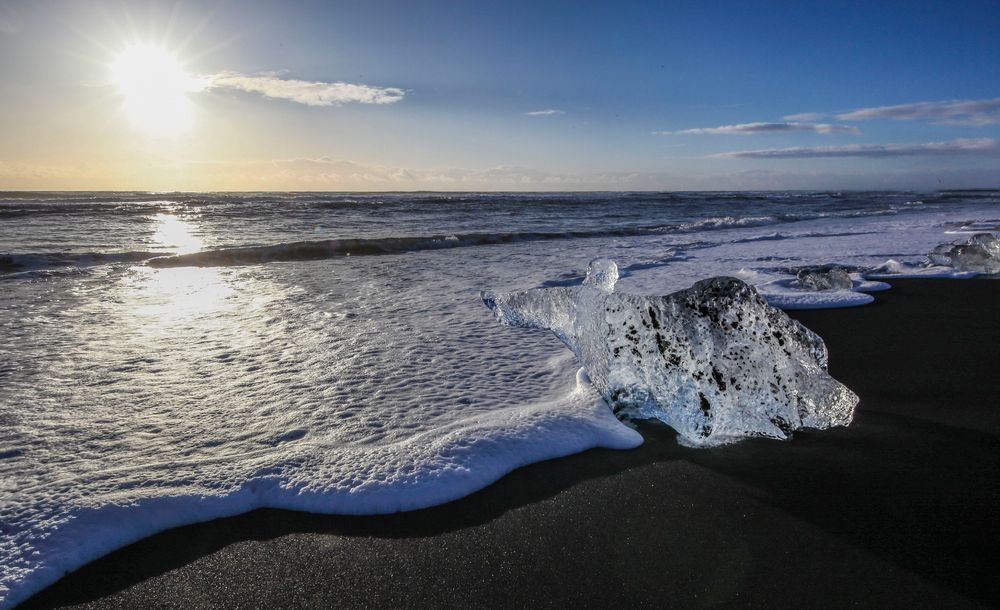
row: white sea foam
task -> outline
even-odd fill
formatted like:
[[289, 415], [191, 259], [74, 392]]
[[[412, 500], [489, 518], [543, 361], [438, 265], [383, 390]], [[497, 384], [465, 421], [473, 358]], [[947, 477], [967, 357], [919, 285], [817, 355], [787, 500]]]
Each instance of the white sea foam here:
[[857, 289], [817, 290], [804, 289], [795, 285], [794, 280], [786, 279], [778, 279], [759, 285], [758, 289], [767, 302], [773, 306], [786, 310], [813, 309], [823, 309], [849, 307], [864, 305], [874, 301], [874, 297]]
[[863, 273], [866, 279], [877, 280], [905, 279], [920, 278], [937, 278], [966, 279], [976, 277], [979, 273], [968, 271], [962, 271], [951, 267], [921, 263], [911, 263], [901, 262], [890, 258], [880, 265], [875, 266]]
[[[598, 447], [629, 449], [642, 443], [640, 434], [618, 422], [581, 371], [560, 396], [530, 404], [514, 405], [456, 420], [394, 442], [344, 443], [333, 436], [302, 429], [271, 435], [279, 449], [213, 458], [175, 459], [90, 472], [74, 477], [41, 483], [19, 490], [19, 497], [0, 510], [5, 527], [0, 546], [0, 605], [8, 608], [73, 569], [116, 548], [171, 527], [233, 515], [264, 507], [342, 514], [377, 514], [417, 509], [446, 502], [482, 488], [518, 466]], [[573, 366], [569, 357], [559, 357], [551, 364], [564, 372]]]

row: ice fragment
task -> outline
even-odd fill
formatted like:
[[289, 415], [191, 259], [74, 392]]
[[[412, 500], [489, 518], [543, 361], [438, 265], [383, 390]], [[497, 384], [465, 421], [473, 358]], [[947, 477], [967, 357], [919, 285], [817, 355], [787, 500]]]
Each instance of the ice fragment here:
[[549, 329], [577, 355], [593, 384], [620, 418], [657, 418], [677, 430], [681, 443], [693, 446], [719, 445], [752, 436], [786, 439], [799, 427], [822, 428], [850, 423], [859, 398], [827, 373], [827, 350], [821, 338], [781, 311], [768, 305], [753, 287], [735, 278], [719, 277], [701, 281], [690, 288], [665, 296], [643, 296], [612, 292], [618, 271], [613, 261], [598, 260], [591, 263], [587, 278], [582, 286], [537, 289], [507, 293], [483, 292], [482, 299], [500, 323], [512, 326]]
[[848, 272], [842, 268], [837, 266], [830, 267], [813, 267], [800, 269], [796, 276], [795, 284], [800, 287], [818, 291], [833, 290], [851, 290], [853, 286], [853, 281]]
[[974, 235], [965, 242], [958, 244], [942, 244], [936, 247], [928, 256], [932, 263], [938, 265], [949, 266], [961, 271], [968, 271], [986, 274], [993, 274], [1000, 273], [1000, 241], [990, 233], [980, 233]]

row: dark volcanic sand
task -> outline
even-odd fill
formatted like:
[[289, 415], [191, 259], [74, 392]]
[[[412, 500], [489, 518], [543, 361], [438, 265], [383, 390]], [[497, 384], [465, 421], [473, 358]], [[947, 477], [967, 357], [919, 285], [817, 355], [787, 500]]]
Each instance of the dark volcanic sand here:
[[126, 547], [75, 572], [28, 602], [25, 607], [79, 604], [89, 607], [378, 607], [626, 605], [684, 607], [727, 605], [829, 606], [925, 606], [999, 605], [1000, 404], [995, 383], [1000, 352], [1000, 283], [989, 281], [910, 280], [893, 282], [894, 290], [877, 294], [876, 304], [859, 308], [794, 314], [826, 339], [831, 352], [831, 372], [862, 397], [855, 421], [849, 428], [798, 433], [792, 442], [753, 440], [724, 448], [695, 450], [678, 446], [668, 427], [642, 424], [646, 444], [633, 451], [596, 450], [519, 469], [481, 492], [450, 504], [417, 512], [377, 517], [342, 517], [267, 510], [168, 531]]

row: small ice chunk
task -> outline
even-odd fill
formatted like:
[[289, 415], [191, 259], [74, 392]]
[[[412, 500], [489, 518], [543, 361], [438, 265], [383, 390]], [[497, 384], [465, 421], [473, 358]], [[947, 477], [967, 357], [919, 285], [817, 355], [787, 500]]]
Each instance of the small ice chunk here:
[[961, 271], [968, 271], [986, 274], [995, 274], [1000, 273], [1000, 239], [989, 233], [980, 233], [974, 235], [965, 242], [957, 244], [942, 244], [936, 247], [928, 256], [931, 262], [937, 265], [948, 266]]
[[617, 265], [614, 261], [607, 259], [596, 259], [590, 263], [585, 279], [582, 284], [593, 286], [605, 292], [612, 292], [616, 283], [619, 278], [619, 271]]
[[797, 274], [795, 282], [798, 287], [819, 291], [834, 290], [852, 290], [854, 283], [849, 273], [839, 266], [829, 266], [825, 267], [811, 267], [800, 269]]
[[822, 428], [850, 423], [859, 398], [827, 373], [827, 351], [822, 339], [783, 312], [768, 305], [753, 287], [735, 278], [719, 277], [701, 281], [690, 288], [665, 296], [643, 296], [612, 292], [618, 271], [611, 260], [594, 261], [583, 286], [533, 289], [521, 292], [481, 294], [484, 302], [503, 325], [549, 329], [577, 355], [594, 386], [620, 418], [656, 418], [675, 428], [683, 445], [710, 446], [733, 442], [752, 435], [784, 439], [799, 427]]

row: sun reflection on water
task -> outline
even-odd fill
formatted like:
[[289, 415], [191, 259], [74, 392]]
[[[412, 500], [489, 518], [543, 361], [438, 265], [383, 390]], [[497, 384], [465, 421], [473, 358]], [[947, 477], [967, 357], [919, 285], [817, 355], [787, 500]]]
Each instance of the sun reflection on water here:
[[139, 274], [133, 284], [136, 290], [133, 296], [134, 313], [155, 318], [163, 326], [197, 317], [221, 313], [233, 308], [234, 289], [216, 268], [206, 268], [190, 267], [159, 269], [144, 267], [137, 270]]
[[158, 224], [152, 237], [158, 247], [173, 249], [177, 254], [184, 254], [198, 251], [203, 248], [203, 241], [194, 234], [195, 227], [191, 222], [184, 220], [173, 214], [160, 213], [152, 217]]
[[[131, 292], [129, 296], [133, 313], [144, 318], [154, 318], [159, 326], [170, 326], [196, 317], [211, 316], [233, 308], [235, 292], [229, 281], [218, 268], [185, 267], [156, 269], [148, 267], [138, 267], [128, 284]], [[152, 238], [158, 248], [168, 249], [177, 254], [196, 252], [204, 247], [203, 241], [196, 235], [197, 227], [193, 222], [168, 213], [159, 213], [152, 218], [157, 224]]]

